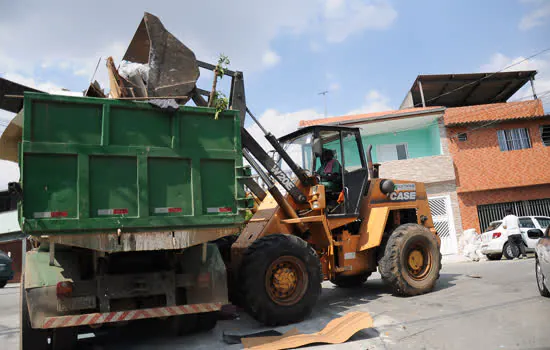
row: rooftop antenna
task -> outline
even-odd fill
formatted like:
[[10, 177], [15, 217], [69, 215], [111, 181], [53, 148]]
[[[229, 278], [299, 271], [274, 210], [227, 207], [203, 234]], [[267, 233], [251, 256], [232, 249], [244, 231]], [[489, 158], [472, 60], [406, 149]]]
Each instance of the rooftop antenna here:
[[326, 95], [330, 92], [327, 90], [325, 91], [321, 91], [323, 92], [318, 93], [318, 95], [323, 95], [324, 101], [324, 111], [325, 119], [327, 116], [327, 97]]

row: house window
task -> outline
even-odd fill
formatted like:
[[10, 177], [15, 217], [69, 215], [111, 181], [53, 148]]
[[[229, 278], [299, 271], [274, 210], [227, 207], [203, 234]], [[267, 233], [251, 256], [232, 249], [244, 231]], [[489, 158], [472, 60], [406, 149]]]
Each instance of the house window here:
[[407, 143], [402, 143], [400, 144], [386, 144], [377, 146], [377, 158], [378, 162], [383, 162], [397, 160], [408, 159]]
[[540, 130], [542, 141], [545, 146], [550, 146], [550, 125], [542, 125], [540, 128]]
[[505, 151], [518, 150], [524, 149], [531, 148], [531, 143], [528, 131], [526, 128], [517, 128], [519, 129], [499, 130], [497, 132], [499, 145], [501, 151]]
[[459, 133], [457, 136], [459, 141], [463, 142], [466, 141], [467, 141], [467, 134], [465, 133]]

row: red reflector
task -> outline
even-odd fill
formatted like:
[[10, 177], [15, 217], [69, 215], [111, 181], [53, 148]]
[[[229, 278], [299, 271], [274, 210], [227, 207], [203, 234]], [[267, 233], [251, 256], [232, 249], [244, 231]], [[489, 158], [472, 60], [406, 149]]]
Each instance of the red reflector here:
[[219, 210], [219, 212], [232, 212], [232, 208], [230, 207], [220, 207]]
[[51, 212], [51, 217], [66, 217], [68, 216], [68, 212], [64, 211], [62, 212]]
[[499, 232], [495, 232], [494, 234], [493, 232], [492, 239], [495, 239], [501, 237], [501, 233]]
[[56, 293], [57, 297], [67, 297], [71, 296], [73, 289], [72, 283], [64, 281], [65, 282], [61, 282], [57, 283], [56, 289]]
[[128, 209], [113, 209], [113, 215], [119, 215], [128, 214]]
[[171, 213], [178, 213], [182, 212], [182, 208], [168, 208], [168, 212]]

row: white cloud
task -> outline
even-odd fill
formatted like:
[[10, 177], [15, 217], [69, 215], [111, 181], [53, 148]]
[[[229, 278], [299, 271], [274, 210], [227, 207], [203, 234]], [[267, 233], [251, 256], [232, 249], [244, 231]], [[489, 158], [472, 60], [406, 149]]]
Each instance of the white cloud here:
[[369, 90], [365, 98], [363, 105], [361, 107], [352, 110], [347, 113], [349, 115], [369, 113], [376, 112], [393, 110], [392, 106], [389, 104], [390, 100], [388, 97], [376, 90]]
[[312, 52], [317, 53], [322, 51], [322, 46], [317, 41], [313, 40], [309, 42], [309, 47]]
[[527, 2], [531, 3], [535, 4], [536, 8], [527, 14], [522, 17], [518, 25], [520, 30], [526, 31], [538, 26], [542, 25], [547, 24], [550, 17], [550, 1], [544, 0], [536, 0]]
[[331, 83], [329, 87], [329, 91], [336, 91], [340, 90], [341, 86], [338, 82], [335, 82]]
[[326, 34], [326, 40], [331, 43], [336, 43], [341, 42], [348, 38], [349, 36], [368, 29], [386, 29], [394, 22], [397, 17], [397, 12], [387, 1], [379, 0], [380, 1], [342, 0], [327, 0], [325, 4], [325, 21], [324, 25]]
[[62, 89], [61, 87], [55, 84], [50, 81], [44, 82], [39, 82], [32, 78], [27, 77], [17, 73], [12, 73], [10, 72], [3, 75], [5, 79], [13, 81], [20, 84], [46, 92], [51, 92]]
[[[259, 121], [263, 127], [277, 137], [280, 137], [298, 129], [300, 119], [301, 120], [310, 120], [322, 118], [322, 114], [313, 109], [307, 109], [289, 113], [281, 113], [274, 109], [268, 109], [260, 116]], [[250, 132], [250, 134], [266, 149], [273, 149], [268, 143], [259, 127], [255, 123], [246, 129]]]
[[[513, 58], [500, 53], [494, 53], [491, 57], [488, 63], [484, 64], [480, 67], [480, 72], [494, 72], [499, 71], [505, 67], [518, 63], [518, 64], [505, 71], [537, 70], [538, 73], [535, 78], [535, 90], [539, 96], [546, 92], [545, 96], [549, 96], [550, 86], [550, 55], [549, 53], [541, 55], [523, 62], [525, 57], [520, 56]], [[526, 84], [523, 88], [518, 91], [510, 100], [524, 99], [532, 97], [532, 93], [530, 84]], [[550, 108], [549, 103], [545, 103], [546, 109]], [[548, 97], [544, 97], [544, 101], [548, 101]]]
[[[322, 35], [330, 42], [340, 42], [350, 35], [364, 30], [387, 28], [396, 17], [396, 12], [386, 0], [348, 1], [303, 0], [298, 2], [290, 0], [270, 1], [241, 0], [227, 7], [223, 0], [203, 1], [199, 7], [190, 7], [186, 2], [176, 1], [151, 2], [144, 0], [133, 1], [131, 6], [121, 2], [100, 0], [77, 7], [70, 0], [59, 0], [53, 4], [38, 0], [30, 0], [24, 3], [14, 1], [3, 3], [0, 13], [0, 73], [16, 73], [32, 78], [37, 69], [54, 68], [68, 71], [80, 77], [91, 77], [99, 57], [103, 58], [97, 76], [103, 86], [107, 87], [106, 80], [105, 58], [111, 54], [118, 63], [134, 33], [145, 9], [159, 17], [167, 29], [194, 51], [199, 59], [214, 62], [221, 51], [231, 58], [233, 68], [251, 73], [267, 68], [278, 62], [278, 54], [272, 54], [272, 41], [282, 34], [307, 35], [313, 40]], [[46, 24], [44, 18], [48, 18], [47, 22], [55, 25]], [[311, 44], [314, 49], [319, 44]]]
[[281, 59], [279, 55], [275, 52], [271, 50], [269, 50], [264, 53], [262, 57], [262, 61], [265, 67], [272, 67], [276, 65], [280, 62]]

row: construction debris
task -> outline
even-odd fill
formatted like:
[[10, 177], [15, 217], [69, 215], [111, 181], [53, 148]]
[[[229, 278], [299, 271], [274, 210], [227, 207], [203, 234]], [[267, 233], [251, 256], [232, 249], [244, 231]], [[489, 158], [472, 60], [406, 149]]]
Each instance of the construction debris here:
[[350, 312], [344, 316], [330, 321], [324, 329], [319, 332], [310, 334], [301, 334], [295, 329], [290, 330], [281, 336], [275, 336], [251, 338], [245, 338], [241, 339], [245, 349], [258, 350], [278, 350], [295, 348], [314, 343], [340, 344], [346, 341], [359, 331], [373, 326], [373, 320], [369, 313], [363, 312]]

